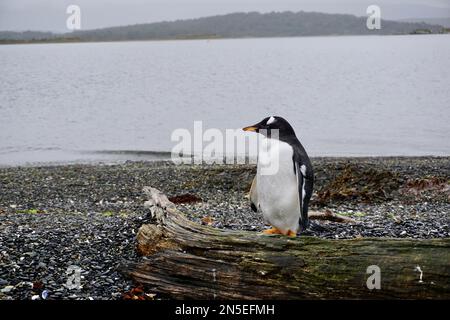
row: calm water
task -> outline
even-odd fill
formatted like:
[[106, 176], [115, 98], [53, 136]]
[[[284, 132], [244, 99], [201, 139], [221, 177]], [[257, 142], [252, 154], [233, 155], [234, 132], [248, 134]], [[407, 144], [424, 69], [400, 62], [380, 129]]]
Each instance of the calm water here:
[[165, 158], [167, 154], [147, 151], [170, 151], [175, 144], [169, 139], [173, 130], [179, 128], [193, 129], [193, 120], [203, 120], [203, 128], [239, 128], [256, 122], [268, 115], [282, 115], [291, 122], [310, 155], [362, 156], [367, 155], [450, 155], [450, 35], [431, 35], [427, 36], [353, 37], [331, 37], [108, 43], [20, 45], [0, 46], [0, 165], [14, 165], [32, 162], [112, 161], [116, 160]]

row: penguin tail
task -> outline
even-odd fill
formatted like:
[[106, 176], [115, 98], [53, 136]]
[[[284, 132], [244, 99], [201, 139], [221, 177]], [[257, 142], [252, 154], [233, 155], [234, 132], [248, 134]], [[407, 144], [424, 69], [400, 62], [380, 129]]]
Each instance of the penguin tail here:
[[307, 211], [307, 207], [305, 211], [302, 215], [302, 217], [299, 222], [299, 227], [300, 232], [306, 231], [310, 224]]

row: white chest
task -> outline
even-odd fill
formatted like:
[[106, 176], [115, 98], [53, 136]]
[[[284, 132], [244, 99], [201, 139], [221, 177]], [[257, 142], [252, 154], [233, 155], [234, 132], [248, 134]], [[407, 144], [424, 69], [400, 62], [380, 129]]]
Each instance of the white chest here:
[[294, 172], [293, 155], [293, 148], [288, 144], [278, 140], [266, 139], [259, 150], [257, 176], [257, 188], [259, 207], [266, 221], [275, 227], [282, 231], [297, 231], [299, 219], [300, 218], [298, 185], [296, 176]]

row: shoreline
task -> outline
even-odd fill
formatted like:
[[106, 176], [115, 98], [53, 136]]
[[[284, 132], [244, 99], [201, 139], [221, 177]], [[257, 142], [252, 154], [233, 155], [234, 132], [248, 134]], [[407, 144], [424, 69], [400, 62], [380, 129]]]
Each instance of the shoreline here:
[[28, 40], [6, 41], [0, 40], [0, 45], [26, 45], [47, 44], [51, 44], [96, 43], [113, 43], [136, 42], [159, 42], [182, 41], [191, 41], [230, 40], [242, 40], [265, 39], [280, 39], [303, 38], [313, 38], [336, 37], [350, 37], [373, 36], [415, 36], [438, 35], [446, 35], [450, 34], [449, 32], [441, 32], [437, 33], [428, 33], [424, 34], [416, 33], [386, 34], [345, 34], [323, 35], [288, 36], [248, 37], [204, 37], [182, 38], [172, 38], [150, 39], [140, 39], [118, 40], [62, 40], [56, 41], [34, 40], [26, 41]]
[[[42, 168], [55, 167], [78, 166], [113, 166], [137, 163], [160, 164], [167, 164], [191, 166], [229, 166], [230, 164], [225, 164], [225, 160], [212, 163], [207, 163], [197, 164], [193, 163], [183, 164], [178, 164], [168, 158], [162, 157], [164, 155], [170, 156], [170, 152], [162, 151], [150, 151], [140, 152], [134, 152], [139, 155], [146, 155], [150, 156], [155, 155], [161, 155], [161, 158], [151, 159], [121, 159], [102, 160], [94, 159], [66, 161], [45, 161], [31, 162], [12, 164], [0, 164], [0, 169], [29, 168]], [[309, 157], [312, 160], [362, 160], [377, 159], [381, 160], [404, 159], [420, 160], [421, 159], [443, 159], [450, 158], [450, 154], [448, 155], [387, 155], [383, 156], [373, 155], [354, 155], [342, 156], [336, 155], [314, 156]], [[248, 163], [248, 161], [243, 164], [231, 164], [232, 165], [255, 165], [256, 163]], [[118, 155], [124, 154], [128, 155], [130, 154], [119, 151], [115, 153]]]
[[[255, 172], [255, 165], [176, 165], [166, 162], [128, 162], [123, 164], [101, 165], [81, 165], [0, 168], [0, 291], [0, 299], [45, 299], [67, 299], [122, 299], [138, 285], [119, 272], [122, 260], [135, 261], [142, 259], [135, 251], [136, 234], [140, 226], [150, 219], [143, 205], [145, 198], [141, 188], [150, 185], [162, 191], [193, 221], [219, 228], [259, 232], [266, 228], [261, 215], [252, 211], [246, 196]], [[341, 223], [313, 220], [309, 229], [302, 235], [329, 239], [392, 238], [425, 239], [450, 238], [450, 157], [395, 157], [335, 158], [312, 158], [316, 178], [315, 189], [310, 208], [319, 211], [329, 210], [353, 219], [355, 223]], [[65, 288], [67, 267], [71, 265], [80, 266], [83, 288], [78, 291]]]

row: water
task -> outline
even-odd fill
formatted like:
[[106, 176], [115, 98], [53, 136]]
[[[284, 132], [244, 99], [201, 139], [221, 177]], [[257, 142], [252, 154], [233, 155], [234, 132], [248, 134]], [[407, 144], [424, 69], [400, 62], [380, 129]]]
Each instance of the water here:
[[170, 138], [176, 128], [193, 129], [195, 119], [203, 121], [203, 128], [238, 128], [255, 123], [268, 115], [282, 115], [290, 121], [311, 156], [328, 156], [450, 155], [449, 123], [450, 117], [450, 35], [427, 35], [423, 36], [373, 36], [177, 41], [19, 45], [0, 45], [0, 165], [19, 165], [38, 162], [85, 162], [169, 158], [168, 154], [159, 151], [170, 151], [175, 144]]

